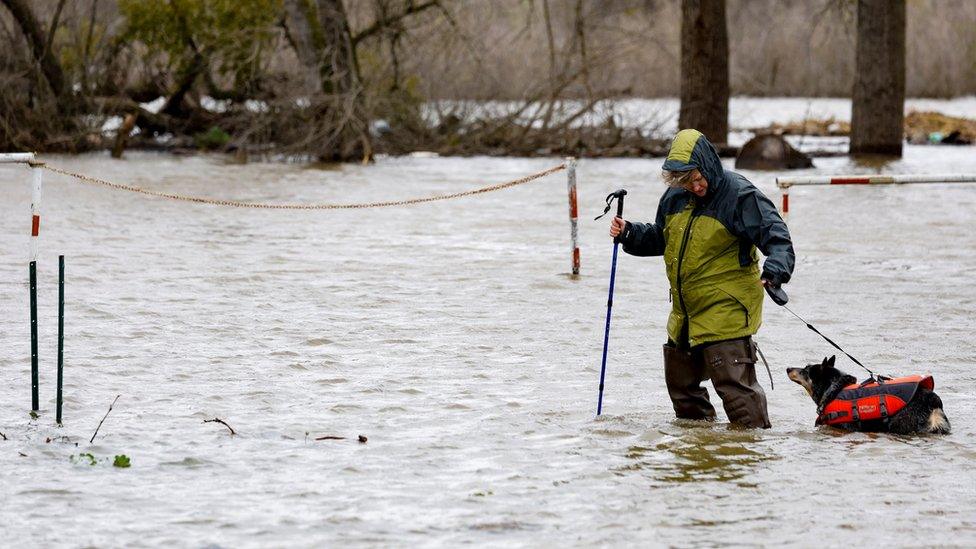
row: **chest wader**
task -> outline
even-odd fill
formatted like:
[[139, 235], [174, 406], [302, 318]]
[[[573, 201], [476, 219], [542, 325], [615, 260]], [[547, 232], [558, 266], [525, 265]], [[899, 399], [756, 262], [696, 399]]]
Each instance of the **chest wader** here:
[[745, 338], [719, 342], [705, 345], [701, 351], [705, 369], [716, 391], [722, 399], [724, 408], [731, 423], [750, 428], [771, 428], [768, 414], [766, 397], [757, 380], [755, 365], [757, 358], [755, 346], [750, 336]]
[[677, 418], [696, 420], [714, 420], [716, 415], [706, 389], [700, 386], [700, 382], [708, 378], [700, 353], [693, 357], [692, 352], [686, 349], [681, 349], [671, 342], [663, 345], [665, 378], [668, 391]]
[[663, 347], [666, 386], [676, 415], [679, 419], [715, 420], [715, 413], [706, 389], [700, 386], [701, 381], [711, 379], [713, 386], [720, 397], [729, 420], [732, 424], [750, 428], [770, 428], [770, 424], [765, 394], [758, 383], [755, 371], [756, 353], [751, 337], [707, 344], [690, 350], [682, 349], [670, 342]]

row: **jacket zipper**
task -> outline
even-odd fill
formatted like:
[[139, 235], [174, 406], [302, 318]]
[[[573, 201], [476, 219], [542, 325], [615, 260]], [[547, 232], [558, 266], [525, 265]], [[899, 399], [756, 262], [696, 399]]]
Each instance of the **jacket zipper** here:
[[684, 324], [688, 326], [689, 340], [690, 345], [690, 333], [689, 316], [685, 304], [681, 287], [681, 270], [684, 254], [692, 225], [696, 217], [693, 210], [689, 217], [689, 220], [684, 233], [677, 260], [678, 264], [676, 274], [678, 299], [684, 315]]

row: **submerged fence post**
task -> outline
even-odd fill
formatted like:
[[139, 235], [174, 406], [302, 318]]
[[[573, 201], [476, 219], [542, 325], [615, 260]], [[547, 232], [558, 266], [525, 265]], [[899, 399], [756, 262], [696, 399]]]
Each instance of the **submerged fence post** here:
[[29, 266], [30, 315], [31, 341], [31, 410], [36, 413], [39, 409], [38, 349], [37, 303], [36, 300], [36, 261], [30, 261]]
[[29, 271], [30, 308], [31, 330], [31, 365], [32, 411], [37, 412], [39, 408], [38, 340], [38, 334], [36, 272], [36, 265], [38, 254], [38, 242], [40, 219], [40, 207], [42, 184], [41, 167], [31, 164], [32, 180], [31, 227]]
[[580, 271], [580, 254], [578, 242], [578, 216], [577, 193], [577, 185], [576, 172], [577, 160], [571, 156], [566, 159], [570, 222], [571, 230], [572, 275], [578, 275]]
[[56, 417], [56, 423], [60, 426], [62, 422], [63, 384], [63, 352], [64, 330], [64, 290], [65, 268], [64, 255], [59, 255], [59, 297], [58, 320], [58, 344], [57, 367]]

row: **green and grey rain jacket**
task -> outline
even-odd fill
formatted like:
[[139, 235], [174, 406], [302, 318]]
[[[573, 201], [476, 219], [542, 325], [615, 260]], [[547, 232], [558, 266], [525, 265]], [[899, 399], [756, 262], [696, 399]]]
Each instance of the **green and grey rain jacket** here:
[[670, 340], [684, 344], [684, 334], [690, 346], [754, 335], [760, 327], [764, 292], [760, 282], [757, 248], [766, 256], [762, 276], [778, 284], [789, 282], [794, 267], [795, 255], [788, 229], [772, 202], [743, 176], [724, 169], [713, 145], [698, 130], [682, 130], [675, 137], [663, 169], [671, 171], [688, 171], [697, 168], [708, 182], [707, 196], [700, 198], [683, 189], [669, 188], [661, 198], [654, 223], [628, 223], [621, 238], [624, 251], [635, 256], [664, 256], [672, 303], [667, 329]]

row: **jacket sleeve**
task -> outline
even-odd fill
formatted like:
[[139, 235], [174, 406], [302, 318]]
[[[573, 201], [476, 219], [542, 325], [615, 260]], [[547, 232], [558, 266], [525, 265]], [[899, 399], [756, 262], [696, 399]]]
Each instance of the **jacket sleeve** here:
[[628, 221], [620, 240], [626, 253], [636, 256], [656, 256], [663, 255], [665, 247], [665, 241], [663, 232], [664, 222], [661, 204], [659, 203], [655, 223], [637, 223]]
[[763, 267], [763, 278], [768, 278], [778, 284], [786, 283], [790, 280], [795, 264], [795, 254], [788, 228], [772, 202], [756, 188], [751, 186], [740, 194], [736, 216], [737, 231], [753, 243], [766, 257]]

